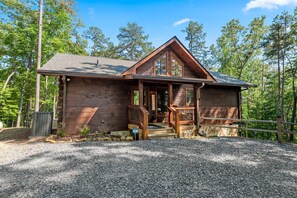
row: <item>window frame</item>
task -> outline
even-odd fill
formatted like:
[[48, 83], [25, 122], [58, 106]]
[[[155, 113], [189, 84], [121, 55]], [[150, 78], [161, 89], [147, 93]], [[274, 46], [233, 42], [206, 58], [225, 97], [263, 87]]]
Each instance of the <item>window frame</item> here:
[[[153, 61], [154, 73], [155, 76], [168, 76], [168, 66], [167, 68], [168, 62], [168, 53], [166, 53], [168, 52], [164, 53], [158, 57], [158, 58]], [[156, 63], [161, 60], [165, 55], [165, 65], [164, 63], [165, 70], [165, 74], [157, 74], [157, 68]]]
[[[194, 90], [193, 88], [186, 88], [185, 93], [185, 106], [188, 107], [194, 107], [195, 103]], [[191, 91], [192, 93], [193, 102], [189, 104], [188, 103], [188, 91]]]
[[[178, 77], [183, 77], [184, 75], [184, 64], [172, 51], [171, 53], [171, 58], [170, 62], [171, 66], [170, 65], [171, 72], [171, 76]], [[175, 60], [181, 67], [181, 76], [173, 75], [173, 60]]]

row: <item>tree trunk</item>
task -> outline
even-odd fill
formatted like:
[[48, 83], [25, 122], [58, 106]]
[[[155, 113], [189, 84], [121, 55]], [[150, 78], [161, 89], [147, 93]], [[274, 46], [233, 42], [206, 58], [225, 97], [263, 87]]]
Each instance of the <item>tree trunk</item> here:
[[57, 118], [56, 117], [56, 94], [54, 94], [53, 101], [53, 119]]
[[30, 96], [26, 97], [28, 98], [26, 104], [26, 110], [24, 114], [24, 124], [22, 124], [26, 127], [29, 127], [29, 119], [30, 105], [31, 107], [30, 100]]
[[17, 119], [16, 127], [20, 127], [21, 120], [22, 110], [23, 105], [24, 93], [26, 85], [26, 80], [24, 79], [21, 91], [20, 101], [19, 105], [19, 109]]
[[281, 85], [281, 78], [280, 63], [280, 49], [281, 51], [280, 46], [280, 28], [278, 28], [278, 44], [277, 49], [278, 47], [277, 52], [277, 59], [278, 75], [278, 91], [277, 104], [277, 108], [278, 112], [280, 115], [281, 117], [281, 112], [282, 114], [280, 106]]
[[[39, 26], [38, 43], [38, 51], [37, 62], [37, 66], [36, 70], [37, 72], [40, 68], [41, 62], [41, 57], [42, 35], [42, 29], [43, 21], [42, 23], [43, 7], [43, 0], [40, 0], [39, 3]], [[39, 107], [40, 89], [40, 74], [36, 73], [36, 87], [35, 104], [35, 112], [37, 112], [39, 111]]]
[[1, 94], [1, 96], [4, 92], [7, 86], [7, 85], [9, 82], [11, 78], [15, 73], [15, 71], [13, 71], [7, 78], [2, 89]]
[[[297, 104], [297, 96], [295, 95], [294, 97], [293, 108], [291, 122], [294, 123], [296, 118]], [[294, 141], [294, 134], [290, 134], [289, 137], [289, 141], [292, 142]], [[290, 128], [291, 131], [294, 131], [294, 125], [291, 125]]]

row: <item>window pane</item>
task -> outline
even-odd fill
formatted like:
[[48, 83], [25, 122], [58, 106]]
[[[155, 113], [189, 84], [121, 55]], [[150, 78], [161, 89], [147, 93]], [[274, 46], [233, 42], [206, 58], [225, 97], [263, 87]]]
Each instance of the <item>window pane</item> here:
[[159, 59], [156, 61], [155, 62], [155, 71], [156, 75], [165, 75], [167, 74], [166, 67], [166, 54], [164, 55]]
[[173, 57], [172, 62], [172, 76], [177, 76], [181, 77], [182, 75], [182, 67]]
[[186, 106], [194, 106], [194, 100], [193, 89], [187, 89], [186, 92]]
[[166, 90], [157, 90], [157, 97], [158, 111], [159, 113], [163, 113], [168, 111], [168, 91]]
[[139, 91], [138, 90], [134, 90], [133, 95], [133, 105], [137, 105], [138, 107], [139, 103]]

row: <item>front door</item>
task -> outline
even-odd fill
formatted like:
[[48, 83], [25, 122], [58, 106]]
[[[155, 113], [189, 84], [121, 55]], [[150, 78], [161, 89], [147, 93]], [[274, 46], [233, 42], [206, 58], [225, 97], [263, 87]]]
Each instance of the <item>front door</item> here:
[[156, 88], [155, 90], [151, 91], [150, 92], [149, 100], [150, 100], [149, 106], [149, 110], [151, 119], [150, 122], [166, 122], [166, 120], [168, 117], [168, 90], [165, 88]]

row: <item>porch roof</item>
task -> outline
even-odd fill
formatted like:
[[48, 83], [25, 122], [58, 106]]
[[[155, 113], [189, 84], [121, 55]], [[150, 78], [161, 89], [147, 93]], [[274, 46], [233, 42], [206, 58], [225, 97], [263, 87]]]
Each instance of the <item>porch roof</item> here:
[[167, 82], [180, 83], [191, 83], [189, 84], [198, 83], [211, 83], [214, 81], [205, 79], [191, 78], [185, 78], [169, 76], [153, 76], [149, 75], [131, 74], [127, 74], [129, 75], [124, 75], [124, 78], [127, 79], [135, 79], [147, 81]]

